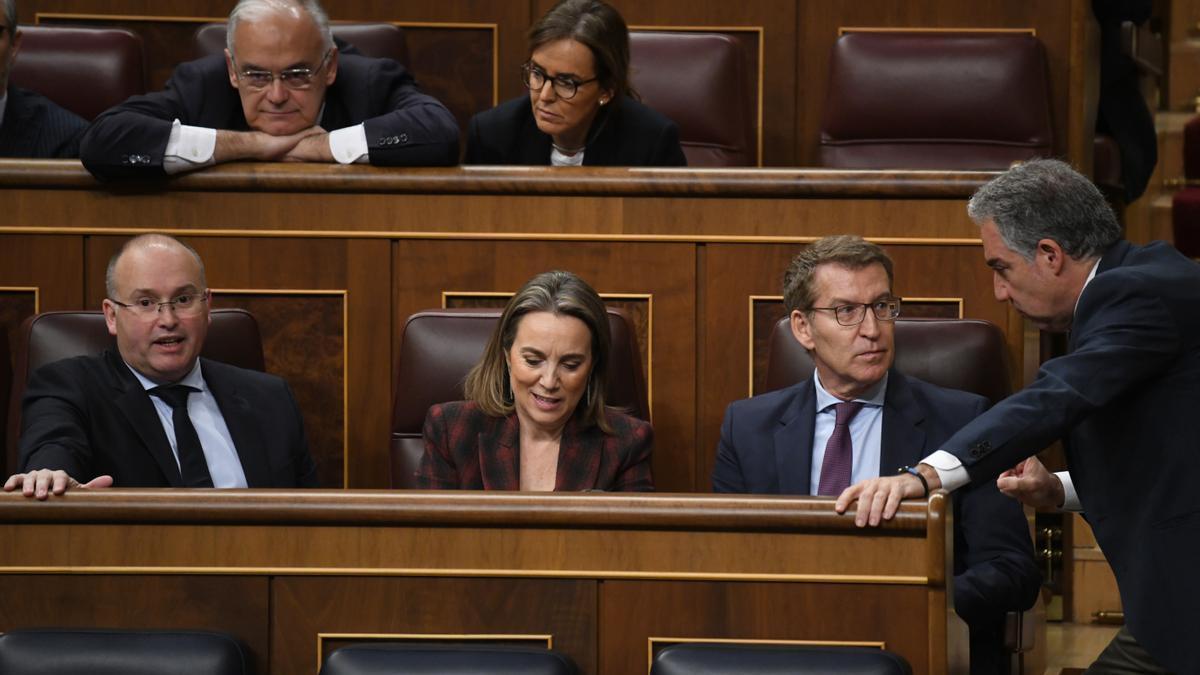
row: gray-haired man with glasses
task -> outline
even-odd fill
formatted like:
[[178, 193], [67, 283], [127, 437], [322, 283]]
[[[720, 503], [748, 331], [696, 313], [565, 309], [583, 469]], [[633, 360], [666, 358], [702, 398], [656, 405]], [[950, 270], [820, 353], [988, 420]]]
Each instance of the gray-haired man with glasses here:
[[410, 73], [393, 60], [365, 57], [336, 47], [327, 15], [316, 0], [240, 0], [230, 14], [224, 58], [216, 55], [179, 65], [164, 91], [133, 97], [98, 117], [84, 136], [80, 153], [84, 165], [101, 180], [163, 176], [235, 160], [365, 163], [388, 166], [453, 165], [458, 161], [458, 126], [453, 116], [439, 101], [419, 91]]
[[[893, 263], [881, 247], [849, 235], [823, 238], [795, 256], [784, 276], [784, 296], [793, 336], [810, 354], [815, 365], [813, 376], [790, 387], [732, 403], [726, 411], [712, 477], [715, 492], [838, 496], [846, 486], [867, 477], [895, 474], [899, 468], [911, 466], [986, 408], [986, 400], [973, 394], [934, 386], [893, 369], [895, 320], [900, 314], [901, 302], [893, 293]], [[1005, 613], [1024, 610], [1033, 605], [1041, 582], [1023, 512], [1017, 504], [1000, 494], [994, 484], [986, 483], [966, 491], [955, 503], [954, 605], [957, 613], [969, 624], [972, 674], [1005, 672], [1008, 657], [1002, 644]]]
[[116, 337], [117, 351], [62, 360], [40, 368], [31, 378], [25, 394], [19, 447], [21, 472], [10, 477], [4, 487], [40, 499], [80, 487], [316, 487], [316, 470], [308, 448], [301, 415], [288, 386], [280, 378], [200, 358], [210, 321], [209, 297], [202, 260], [194, 250], [174, 238], [150, 233], [130, 240], [111, 258], [106, 275], [107, 297], [102, 304], [109, 332]]

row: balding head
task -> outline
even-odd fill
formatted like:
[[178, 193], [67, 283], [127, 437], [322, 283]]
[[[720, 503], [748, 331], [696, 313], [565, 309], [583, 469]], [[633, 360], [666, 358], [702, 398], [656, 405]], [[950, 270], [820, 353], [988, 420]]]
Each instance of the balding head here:
[[156, 247], [164, 249], [177, 248], [188, 252], [194, 259], [198, 268], [198, 277], [201, 288], [207, 288], [205, 269], [202, 259], [196, 251], [189, 245], [169, 235], [154, 233], [137, 236], [125, 242], [122, 246], [110, 259], [106, 269], [106, 295], [110, 298], [115, 298], [118, 293], [115, 280], [115, 271], [119, 261], [126, 252], [137, 249]]
[[272, 15], [281, 14], [296, 18], [307, 17], [314, 25], [321, 36], [326, 51], [334, 45], [328, 16], [319, 3], [314, 0], [240, 0], [231, 12], [228, 20], [226, 37], [228, 50], [237, 58], [235, 35], [240, 24], [244, 22], [255, 22]]

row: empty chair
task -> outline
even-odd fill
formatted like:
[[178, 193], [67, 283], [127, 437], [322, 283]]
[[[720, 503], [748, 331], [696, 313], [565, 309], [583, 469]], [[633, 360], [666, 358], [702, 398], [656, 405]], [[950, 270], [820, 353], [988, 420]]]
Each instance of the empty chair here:
[[721, 167], [754, 166], [758, 163], [756, 132], [757, 97], [748, 85], [741, 46], [734, 37], [718, 33], [630, 31], [631, 81], [646, 105], [674, 121], [679, 128], [681, 145], [690, 167]]
[[847, 169], [902, 169], [1001, 170], [1015, 161], [1053, 154], [1051, 112], [1046, 61], [1043, 44], [1033, 35], [1005, 33], [853, 32], [841, 36], [833, 45], [827, 94], [820, 140], [820, 161], [823, 166]]
[[563, 654], [546, 649], [524, 647], [377, 643], [352, 645], [338, 649], [327, 658], [320, 671], [320, 675], [392, 675], [402, 673], [406, 675], [547, 675], [572, 675], [578, 671], [572, 660]]
[[[377, 58], [389, 58], [406, 65], [410, 62], [405, 34], [400, 27], [386, 23], [348, 23], [346, 24], [332, 24], [331, 29], [335, 39], [351, 44], [361, 55]], [[194, 38], [198, 57], [222, 53], [226, 46], [226, 23], [208, 23], [197, 29]], [[339, 44], [339, 48], [344, 48], [344, 44]]]
[[715, 643], [680, 643], [663, 648], [654, 657], [650, 673], [654, 675], [912, 675], [911, 667], [903, 658], [893, 653], [876, 648], [773, 645], [750, 645]]
[[[994, 325], [982, 320], [900, 318], [895, 321], [895, 368], [903, 373], [936, 385], [972, 392], [986, 397], [994, 404], [1011, 393], [1007, 355], [1003, 333]], [[813, 376], [814, 365], [808, 353], [792, 335], [788, 317], [784, 317], [775, 324], [769, 337], [764, 392], [781, 389]]]
[[247, 657], [239, 643], [229, 635], [213, 632], [187, 631], [99, 630], [75, 629], [44, 629], [40, 630], [13, 630], [0, 636], [0, 673], [7, 675], [143, 675], [248, 675], [250, 669]]
[[[497, 309], [449, 309], [420, 311], [409, 317], [402, 331], [392, 419], [392, 487], [411, 488], [424, 451], [422, 428], [427, 411], [434, 404], [463, 399], [463, 383], [467, 374], [480, 358], [503, 310]], [[649, 421], [649, 404], [637, 339], [628, 320], [621, 311], [609, 308], [608, 313], [612, 344], [607, 400], [610, 405], [626, 409], [633, 416]]]
[[11, 82], [17, 86], [36, 91], [87, 120], [92, 120], [100, 113], [134, 95], [145, 93], [145, 70], [142, 38], [126, 29], [53, 26], [22, 26], [22, 42], [11, 71]]
[[[103, 313], [99, 311], [61, 311], [42, 313], [28, 318], [23, 323], [13, 350], [14, 362], [8, 426], [8, 465], [17, 470], [17, 445], [21, 424], [21, 402], [29, 376], [42, 366], [64, 358], [98, 353], [106, 349], [116, 349], [115, 338], [108, 333]], [[250, 313], [239, 309], [220, 309], [211, 311], [212, 319], [201, 355], [206, 358], [241, 367], [261, 371], [265, 370], [261, 336], [256, 319]]]

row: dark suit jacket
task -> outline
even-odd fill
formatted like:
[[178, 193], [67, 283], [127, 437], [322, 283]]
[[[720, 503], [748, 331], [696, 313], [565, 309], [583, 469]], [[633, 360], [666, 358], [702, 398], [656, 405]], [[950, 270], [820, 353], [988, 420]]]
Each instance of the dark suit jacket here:
[[[515, 412], [504, 418], [486, 415], [474, 401], [460, 401], [435, 405], [428, 411], [423, 430], [425, 451], [417, 477], [417, 487], [430, 489], [520, 490], [519, 449], [519, 421]], [[606, 415], [615, 432], [608, 436], [597, 427], [581, 428], [573, 417], [565, 426], [560, 444], [555, 491], [601, 490], [612, 491], [653, 491], [651, 464], [653, 432], [649, 423], [611, 410]]]
[[[1023, 509], [1015, 500], [1004, 497], [991, 481], [966, 490], [954, 500], [955, 548], [954, 602], [956, 611], [971, 628], [972, 673], [1002, 672], [1004, 613], [1028, 609], [1035, 601], [1041, 582]], [[732, 403], [726, 412], [712, 478], [715, 492], [790, 494], [809, 494], [816, 409], [816, 389], [812, 378], [787, 388]], [[889, 376], [882, 421], [880, 472], [892, 476], [900, 466], [914, 465], [935, 450], [959, 428], [986, 410], [987, 400], [974, 394], [938, 387], [891, 369]]]
[[[182, 487], [182, 480], [167, 437], [148, 394], [116, 353], [107, 351], [100, 355], [75, 357], [48, 364], [37, 371], [30, 380], [23, 401], [22, 433], [19, 441], [21, 470], [62, 469], [82, 483], [104, 474], [113, 475], [115, 487]], [[249, 487], [316, 487], [316, 467], [310, 455], [300, 413], [288, 386], [279, 377], [202, 359], [202, 374], [218, 404], [237, 451]]]
[[[100, 115], [90, 126], [82, 140], [81, 159], [90, 172], [102, 180], [125, 178], [152, 178], [166, 176], [161, 167], [173, 120], [177, 118], [185, 125], [237, 131], [248, 131], [237, 90], [230, 86], [223, 56], [210, 56], [178, 66], [163, 91], [133, 97]], [[454, 165], [458, 158], [458, 126], [451, 113], [437, 100], [419, 91], [411, 75], [396, 61], [340, 53], [337, 80], [326, 91], [325, 106], [320, 124], [327, 132], [364, 123], [371, 164], [386, 166]]]
[[[593, 121], [584, 156], [584, 166], [686, 166], [686, 160], [679, 142], [679, 131], [676, 125], [664, 116], [637, 101], [623, 97], [616, 104], [605, 107]], [[538, 129], [533, 115], [529, 96], [525, 95], [475, 115], [469, 123], [465, 164], [488, 165], [549, 165], [553, 139]]]
[[23, 158], [78, 158], [80, 138], [87, 126], [86, 121], [35, 92], [9, 85], [7, 92], [7, 100], [3, 124], [0, 128], [0, 157]]
[[1200, 427], [1195, 420], [1200, 407], [1200, 266], [1160, 241], [1141, 248], [1121, 240], [1103, 255], [1097, 275], [1080, 296], [1069, 338], [1068, 354], [1045, 362], [1035, 381], [956, 433], [942, 448], [959, 456], [974, 481], [986, 481], [1055, 440], [1065, 437], [1069, 469], [1087, 518], [1115, 574], [1130, 632], [1165, 668], [1177, 673], [1200, 673], [1200, 617], [1194, 610], [1200, 603], [1200, 488]]

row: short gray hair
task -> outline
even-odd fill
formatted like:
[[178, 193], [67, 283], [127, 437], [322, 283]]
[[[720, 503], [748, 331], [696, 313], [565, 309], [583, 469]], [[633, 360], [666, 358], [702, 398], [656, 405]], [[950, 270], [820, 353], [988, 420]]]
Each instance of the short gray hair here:
[[242, 21], [253, 21], [271, 13], [300, 9], [304, 10], [314, 22], [322, 36], [325, 50], [332, 48], [334, 44], [328, 15], [317, 0], [239, 0], [231, 12], [227, 23], [226, 46], [230, 53], [234, 55], [234, 38], [238, 24]]
[[105, 280], [106, 294], [109, 299], [115, 299], [117, 292], [115, 278], [115, 271], [120, 259], [127, 251], [140, 246], [155, 243], [176, 245], [188, 251], [195, 259], [199, 267], [200, 281], [202, 287], [207, 289], [207, 283], [204, 263], [197, 251], [185, 242], [169, 235], [158, 233], [149, 233], [134, 237], [126, 241], [111, 257], [106, 268]]
[[10, 32], [15, 33], [18, 25], [17, 22], [17, 18], [16, 0], [5, 0], [4, 5], [4, 13], [6, 25], [7, 25]]
[[1038, 240], [1049, 239], [1057, 242], [1068, 256], [1077, 260], [1097, 258], [1122, 236], [1122, 229], [1114, 213], [1097, 187], [1087, 178], [1062, 161], [1053, 159], [1036, 159], [1015, 165], [1003, 174], [979, 188], [968, 202], [968, 215], [979, 225], [992, 220], [1005, 245], [1026, 260], [1033, 260]]

